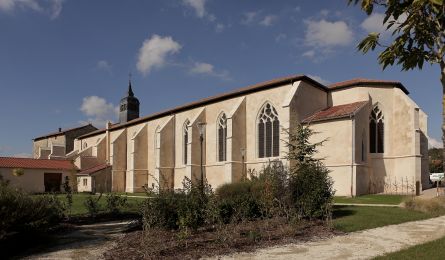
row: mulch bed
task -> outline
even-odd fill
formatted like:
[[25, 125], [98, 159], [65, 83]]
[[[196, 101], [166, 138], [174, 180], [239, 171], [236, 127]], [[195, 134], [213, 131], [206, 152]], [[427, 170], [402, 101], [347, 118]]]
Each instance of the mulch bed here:
[[245, 252], [257, 249], [276, 245], [308, 241], [332, 236], [339, 233], [320, 221], [303, 221], [296, 224], [289, 224], [285, 219], [273, 218], [235, 224], [230, 224], [217, 228], [216, 227], [186, 232], [161, 230], [161, 229], [146, 231], [134, 231], [127, 234], [117, 242], [117, 246], [105, 253], [105, 259], [193, 259], [199, 259], [197, 258], [232, 254], [238, 252]]

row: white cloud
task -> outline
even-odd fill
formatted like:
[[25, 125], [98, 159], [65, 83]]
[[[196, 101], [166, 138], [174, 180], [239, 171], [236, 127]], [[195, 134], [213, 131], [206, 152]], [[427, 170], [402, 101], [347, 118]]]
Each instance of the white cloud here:
[[243, 19], [241, 21], [242, 24], [248, 25], [253, 23], [257, 18], [261, 11], [250, 11], [252, 12], [247, 12], [243, 14]]
[[307, 76], [315, 80], [324, 85], [329, 85], [331, 82], [322, 78], [319, 76], [315, 75], [307, 74]]
[[82, 104], [79, 110], [84, 113], [88, 118], [87, 122], [90, 122], [95, 125], [100, 127], [105, 125], [106, 121], [114, 121], [117, 117], [119, 111], [119, 107], [112, 104], [108, 102], [103, 98], [96, 96], [88, 96], [83, 98]]
[[428, 144], [429, 142], [429, 148], [443, 148], [443, 143], [440, 139], [440, 141], [432, 137], [429, 137], [428, 142], [429, 140]]
[[349, 27], [344, 21], [330, 22], [323, 19], [319, 21], [306, 21], [307, 27], [305, 38], [305, 44], [309, 46], [328, 47], [342, 46], [346, 46], [350, 44], [353, 40], [353, 32]]
[[300, 6], [296, 6], [294, 9], [295, 12], [300, 12], [301, 11], [301, 7]]
[[225, 25], [221, 23], [218, 23], [215, 28], [215, 31], [219, 33], [220, 32], [221, 32], [225, 29]]
[[198, 17], [202, 18], [206, 15], [206, 11], [205, 6], [206, 0], [183, 0], [183, 3], [188, 6], [194, 9]]
[[323, 16], [328, 16], [330, 12], [330, 11], [326, 9], [322, 9], [320, 12], [320, 15]]
[[315, 52], [314, 50], [310, 50], [305, 52], [302, 54], [303, 57], [312, 58], [315, 56]]
[[277, 17], [278, 16], [272, 15], [267, 15], [260, 21], [260, 25], [267, 26], [265, 27], [270, 26], [276, 21]]
[[214, 66], [211, 64], [203, 62], [194, 62], [193, 66], [189, 69], [189, 73], [194, 74], [199, 74], [217, 77], [226, 80], [230, 80], [230, 77], [228, 72], [224, 70], [225, 71], [218, 71], [220, 72], [215, 71]]
[[102, 70], [105, 71], [109, 73], [111, 73], [112, 66], [111, 65], [108, 61], [105, 60], [101, 60], [97, 62], [96, 67], [98, 70]]
[[[382, 37], [386, 37], [390, 36], [392, 31], [387, 31], [386, 29], [388, 25], [388, 22], [396, 20], [394, 18], [390, 18], [385, 24], [383, 23], [385, 16], [385, 14], [381, 13], [373, 13], [364, 20], [360, 25], [360, 27], [369, 33], [374, 32], [381, 33]], [[402, 23], [406, 20], [407, 16], [406, 14], [401, 14], [396, 21], [398, 23]]]
[[47, 14], [52, 19], [56, 19], [60, 14], [62, 10], [62, 5], [65, 0], [48, 0], [44, 1], [40, 0], [0, 0], [0, 11], [7, 12], [11, 12], [17, 9], [25, 10], [28, 9], [38, 12]]
[[155, 34], [150, 38], [145, 40], [142, 46], [139, 51], [137, 66], [138, 70], [145, 75], [149, 74], [153, 68], [159, 68], [163, 67], [166, 63], [166, 59], [168, 55], [171, 55], [179, 52], [182, 47], [179, 43], [173, 40], [172, 37], [163, 37]]
[[278, 34], [275, 38], [275, 41], [278, 42], [280, 42], [286, 39], [287, 39], [287, 35], [283, 33]]

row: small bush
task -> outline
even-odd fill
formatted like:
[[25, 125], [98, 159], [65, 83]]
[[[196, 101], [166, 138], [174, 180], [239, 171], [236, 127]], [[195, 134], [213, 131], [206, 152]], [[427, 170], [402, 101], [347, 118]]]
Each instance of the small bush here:
[[106, 195], [106, 209], [109, 213], [116, 214], [120, 213], [122, 208], [126, 207], [128, 206], [127, 201], [127, 197], [118, 195], [113, 193], [110, 193]]
[[54, 196], [44, 195], [36, 197], [32, 197], [25, 192], [8, 187], [6, 182], [0, 181], [0, 239], [10, 232], [39, 232], [44, 231], [58, 224], [64, 217], [64, 212], [65, 208], [63, 203]]
[[441, 215], [445, 214], [445, 198], [441, 197], [436, 197], [438, 198], [426, 199], [412, 198], [404, 202], [404, 207], [412, 210], [419, 211], [432, 214], [435, 215]]
[[184, 194], [176, 194], [171, 191], [162, 191], [157, 194], [152, 195], [153, 198], [144, 201], [142, 205], [142, 209], [143, 225], [144, 229], [150, 229], [158, 227], [169, 229], [177, 229], [179, 226], [179, 222], [178, 209], [179, 203], [183, 200]]
[[101, 199], [102, 195], [101, 193], [100, 196], [89, 195], [85, 200], [84, 203], [85, 208], [87, 209], [88, 213], [91, 217], [96, 217], [100, 210], [100, 206], [99, 201]]

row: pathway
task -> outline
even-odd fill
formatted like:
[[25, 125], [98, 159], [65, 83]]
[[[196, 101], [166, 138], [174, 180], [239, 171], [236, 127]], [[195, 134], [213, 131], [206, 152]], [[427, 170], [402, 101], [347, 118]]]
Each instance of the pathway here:
[[298, 244], [292, 244], [263, 249], [254, 252], [246, 253], [240, 253], [230, 256], [218, 257], [221, 259], [318, 259], [369, 259], [382, 254], [398, 251], [411, 246], [428, 242], [445, 236], [445, 216], [435, 218], [393, 225], [351, 233], [326, 239]]
[[56, 236], [57, 244], [40, 253], [29, 255], [23, 259], [99, 259], [102, 258], [103, 253], [115, 246], [114, 245], [116, 240], [123, 236], [123, 232], [128, 228], [129, 222], [118, 222], [109, 222], [77, 226], [75, 230], [71, 232]]

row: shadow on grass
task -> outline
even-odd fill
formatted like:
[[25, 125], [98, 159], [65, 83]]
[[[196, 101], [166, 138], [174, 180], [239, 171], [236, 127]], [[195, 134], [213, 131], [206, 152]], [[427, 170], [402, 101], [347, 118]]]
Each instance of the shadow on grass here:
[[333, 214], [332, 218], [335, 219], [336, 219], [348, 216], [355, 215], [357, 212], [355, 210], [351, 210], [350, 207], [346, 206], [335, 205], [333, 210]]

